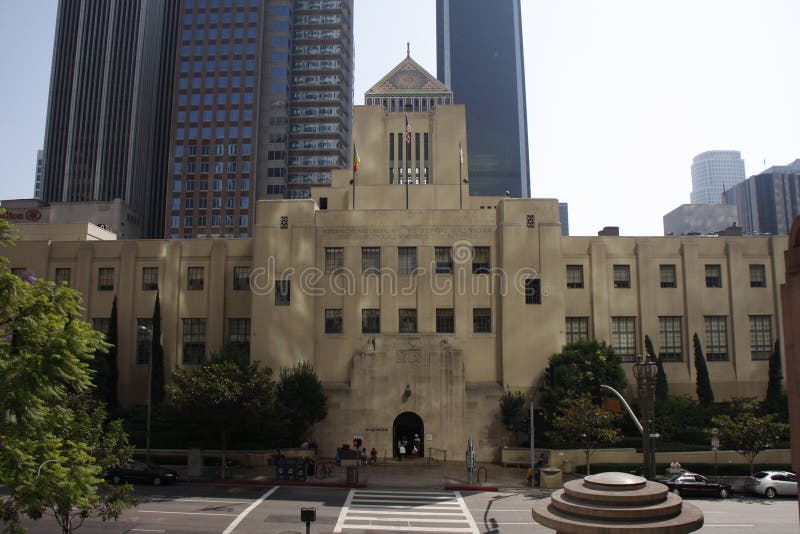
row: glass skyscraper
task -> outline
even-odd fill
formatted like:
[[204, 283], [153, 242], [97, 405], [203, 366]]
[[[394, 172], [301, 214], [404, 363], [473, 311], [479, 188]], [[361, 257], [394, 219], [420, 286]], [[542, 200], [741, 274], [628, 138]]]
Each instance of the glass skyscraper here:
[[453, 91], [455, 103], [466, 105], [470, 191], [472, 195], [503, 195], [507, 192], [513, 197], [530, 197], [529, 166], [520, 0], [437, 0], [437, 78]]
[[692, 181], [691, 204], [723, 204], [722, 193], [726, 190], [746, 179], [744, 163], [739, 152], [730, 150], [715, 150], [703, 152], [694, 157], [691, 169]]

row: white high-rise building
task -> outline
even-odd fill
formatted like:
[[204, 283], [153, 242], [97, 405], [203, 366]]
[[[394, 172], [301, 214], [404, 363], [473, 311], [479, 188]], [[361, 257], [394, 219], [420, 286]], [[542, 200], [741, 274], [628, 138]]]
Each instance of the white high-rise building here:
[[739, 151], [714, 150], [701, 153], [694, 157], [691, 169], [692, 181], [691, 204], [722, 204], [722, 192], [746, 179], [744, 164]]

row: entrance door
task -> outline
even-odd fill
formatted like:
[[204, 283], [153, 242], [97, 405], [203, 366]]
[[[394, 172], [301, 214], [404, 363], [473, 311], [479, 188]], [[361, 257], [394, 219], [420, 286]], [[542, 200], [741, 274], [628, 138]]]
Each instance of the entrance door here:
[[399, 457], [399, 449], [398, 442], [405, 441], [406, 457], [413, 457], [412, 452], [416, 444], [417, 450], [416, 457], [424, 457], [424, 427], [422, 419], [416, 414], [412, 412], [404, 412], [397, 416], [393, 425], [393, 448], [395, 457]]

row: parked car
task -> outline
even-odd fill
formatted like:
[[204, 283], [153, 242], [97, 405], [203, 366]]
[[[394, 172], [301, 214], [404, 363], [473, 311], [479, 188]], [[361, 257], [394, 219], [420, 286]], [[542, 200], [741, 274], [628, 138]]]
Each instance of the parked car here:
[[114, 468], [107, 474], [106, 479], [114, 484], [119, 484], [123, 482], [140, 483], [150, 483], [156, 486], [166, 483], [171, 483], [177, 481], [177, 472], [173, 470], [164, 468], [152, 463], [137, 461], [131, 461], [127, 465]]
[[764, 495], [768, 498], [773, 498], [779, 495], [791, 495], [796, 496], [798, 493], [798, 484], [796, 474], [786, 471], [760, 471], [749, 477], [745, 481], [745, 489], [750, 492]]
[[668, 486], [670, 491], [678, 495], [685, 496], [713, 496], [723, 498], [729, 497], [732, 491], [729, 484], [711, 482], [703, 476], [695, 473], [687, 472], [682, 472], [671, 476], [666, 479], [659, 481]]

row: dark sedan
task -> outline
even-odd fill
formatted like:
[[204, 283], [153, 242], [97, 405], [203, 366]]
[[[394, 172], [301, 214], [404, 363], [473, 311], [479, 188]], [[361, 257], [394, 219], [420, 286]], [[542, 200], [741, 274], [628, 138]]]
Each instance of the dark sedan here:
[[703, 476], [695, 473], [684, 472], [670, 476], [669, 478], [659, 481], [668, 486], [670, 491], [681, 496], [701, 496], [727, 498], [731, 493], [731, 486], [727, 484], [711, 482]]
[[165, 483], [171, 483], [177, 481], [177, 472], [173, 470], [164, 468], [155, 464], [137, 461], [133, 461], [124, 466], [120, 466], [111, 470], [105, 478], [114, 484], [119, 484], [124, 482], [139, 483], [149, 483], [158, 486]]

